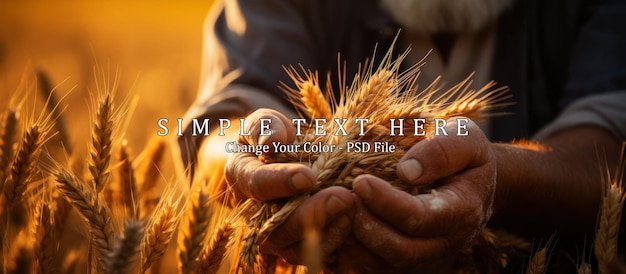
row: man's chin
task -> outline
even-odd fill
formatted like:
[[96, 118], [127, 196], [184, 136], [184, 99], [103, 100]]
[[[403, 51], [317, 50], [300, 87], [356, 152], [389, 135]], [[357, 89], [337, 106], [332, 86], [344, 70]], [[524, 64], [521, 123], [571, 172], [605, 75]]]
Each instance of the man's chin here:
[[382, 7], [389, 12], [393, 19], [409, 32], [425, 35], [430, 35], [443, 32], [452, 33], [470, 33], [475, 32], [481, 29], [486, 25], [496, 20], [502, 12], [510, 6], [512, 0], [474, 0], [470, 1], [464, 0], [381, 0]]

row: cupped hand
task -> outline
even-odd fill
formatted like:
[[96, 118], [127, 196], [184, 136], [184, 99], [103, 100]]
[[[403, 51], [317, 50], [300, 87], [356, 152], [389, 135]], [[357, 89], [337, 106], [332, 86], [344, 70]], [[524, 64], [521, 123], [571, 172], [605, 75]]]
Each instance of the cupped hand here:
[[[279, 198], [284, 198], [303, 193], [311, 189], [315, 183], [315, 175], [310, 168], [302, 164], [293, 163], [275, 164], [263, 164], [255, 154], [250, 152], [231, 153], [225, 167], [225, 173], [226, 179], [234, 192], [236, 198], [240, 200], [251, 199], [263, 202]], [[250, 135], [240, 135], [238, 143], [242, 145], [259, 145], [259, 138], [265, 145], [273, 142], [292, 143], [295, 139], [295, 128], [288, 118], [275, 110], [267, 109], [259, 109], [248, 116], [245, 120], [246, 128], [244, 132], [250, 132]], [[266, 136], [260, 136], [261, 119], [270, 119], [271, 134]]]
[[[434, 136], [418, 143], [411, 148], [399, 162], [397, 172], [400, 178], [407, 184], [420, 185], [434, 183], [432, 192], [414, 196], [394, 188], [385, 180], [369, 175], [363, 175], [356, 178], [353, 184], [353, 189], [357, 197], [355, 217], [353, 223], [353, 232], [358, 241], [369, 251], [392, 267], [410, 268], [422, 263], [440, 258], [445, 255], [456, 252], [471, 242], [490, 217], [496, 183], [496, 168], [490, 143], [476, 124], [470, 121], [467, 128], [469, 136]], [[448, 120], [448, 133], [456, 132], [456, 120]], [[358, 266], [367, 269], [367, 262], [363, 262]]]
[[[321, 232], [321, 255], [326, 257], [338, 247], [350, 232], [351, 220], [354, 213], [354, 200], [350, 191], [340, 187], [331, 187], [317, 193], [304, 201], [260, 246], [260, 252], [277, 255], [294, 264], [302, 262], [301, 252], [303, 240], [304, 230], [313, 228]], [[307, 165], [296, 163], [278, 163], [266, 164], [260, 161], [254, 153], [232, 153], [225, 166], [225, 173], [226, 179], [237, 200], [253, 199], [262, 202], [282, 198], [286, 198], [307, 192], [315, 185], [316, 179], [314, 172]], [[248, 116], [245, 121], [246, 127], [244, 132], [251, 132], [250, 136], [240, 136], [238, 143], [243, 144], [269, 144], [273, 142], [292, 143], [295, 139], [296, 129], [288, 118], [276, 111], [268, 109], [259, 109]], [[260, 136], [261, 119], [270, 119], [271, 134], [266, 136]]]

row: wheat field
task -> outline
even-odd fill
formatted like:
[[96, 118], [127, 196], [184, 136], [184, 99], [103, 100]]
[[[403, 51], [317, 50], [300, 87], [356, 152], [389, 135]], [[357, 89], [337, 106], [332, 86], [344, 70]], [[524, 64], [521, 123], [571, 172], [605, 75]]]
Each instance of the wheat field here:
[[[1, 273], [281, 273], [338, 272], [332, 267], [314, 259], [301, 266], [290, 265], [278, 258], [258, 253], [258, 245], [306, 197], [332, 184], [350, 188], [351, 180], [359, 174], [372, 173], [386, 178], [396, 186], [395, 164], [402, 155], [361, 154], [356, 160], [341, 154], [285, 154], [262, 158], [266, 162], [305, 162], [316, 170], [318, 182], [316, 190], [283, 203], [260, 203], [250, 200], [233, 208], [221, 205], [223, 191], [214, 187], [223, 184], [222, 166], [217, 162], [212, 172], [191, 182], [173, 168], [175, 159], [170, 156], [171, 140], [156, 137], [156, 119], [163, 117], [180, 117], [193, 99], [198, 80], [202, 21], [211, 3], [156, 4], [111, 2], [106, 4], [52, 3], [27, 1], [0, 3], [0, 72], [0, 187], [0, 227], [2, 256]], [[310, 118], [355, 117], [376, 117], [380, 121], [396, 118], [423, 118], [465, 116], [480, 118], [483, 112], [500, 104], [507, 94], [492, 82], [480, 90], [468, 90], [466, 81], [450, 88], [438, 98], [455, 100], [456, 104], [444, 104], [426, 95], [442, 88], [438, 84], [426, 88], [423, 93], [399, 92], [408, 88], [422, 67], [418, 64], [407, 71], [400, 71], [399, 62], [387, 56], [384, 67], [366, 69], [351, 88], [345, 86], [345, 98], [325, 97], [313, 71], [292, 68], [286, 69], [296, 84], [284, 87], [302, 116]], [[488, 228], [483, 230], [472, 245], [461, 252], [455, 265], [456, 273], [497, 273], [516, 261], [523, 261], [521, 272], [543, 274], [550, 257], [551, 242], [538, 246], [513, 234]], [[617, 236], [625, 195], [620, 173], [614, 174], [607, 169], [604, 179], [606, 187], [593, 249], [601, 273], [619, 273], [625, 268], [617, 257]], [[359, 139], [355, 136], [322, 140], [310, 132], [297, 141], [340, 143]], [[307, 235], [307, 257], [316, 258], [318, 236]], [[395, 139], [390, 137], [389, 141], [406, 148], [424, 137]], [[588, 258], [577, 260], [578, 273], [592, 273]], [[367, 130], [373, 136], [382, 136], [379, 123]], [[423, 193], [430, 189], [402, 189], [412, 193]], [[357, 163], [346, 168], [346, 162]]]

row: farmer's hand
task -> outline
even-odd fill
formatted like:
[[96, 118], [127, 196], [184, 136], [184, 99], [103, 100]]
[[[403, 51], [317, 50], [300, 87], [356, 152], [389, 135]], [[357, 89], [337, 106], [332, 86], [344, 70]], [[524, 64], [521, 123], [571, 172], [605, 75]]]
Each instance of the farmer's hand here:
[[[490, 217], [495, 188], [496, 170], [491, 145], [477, 125], [471, 121], [467, 128], [469, 136], [455, 136], [456, 124], [454, 120], [448, 120], [447, 136], [435, 136], [415, 144], [399, 162], [397, 172], [400, 178], [408, 184], [419, 185], [435, 183], [432, 193], [414, 196], [394, 188], [387, 182], [372, 175], [363, 175], [356, 178], [352, 187], [358, 197], [356, 214], [353, 225], [353, 232], [358, 241], [382, 261], [394, 267], [409, 268], [424, 262], [439, 258], [444, 255], [458, 251], [472, 240]], [[376, 271], [363, 263], [359, 263], [365, 272]]]
[[[260, 247], [261, 252], [273, 254], [282, 257], [291, 263], [301, 263], [300, 253], [305, 226], [312, 227], [318, 230], [323, 230], [321, 248], [324, 256], [328, 255], [339, 246], [350, 231], [351, 222], [354, 206], [354, 201], [349, 190], [339, 187], [333, 187], [322, 190], [303, 202], [282, 225], [277, 228]], [[238, 200], [253, 199], [263, 202], [279, 198], [284, 198], [307, 192], [314, 186], [316, 179], [315, 175], [311, 169], [303, 164], [291, 163], [263, 164], [254, 153], [233, 153], [229, 158], [225, 167], [226, 178]], [[260, 124], [260, 119], [271, 119], [271, 136], [261, 136], [262, 142], [271, 146], [272, 142], [291, 143], [295, 140], [296, 129], [288, 118], [276, 111], [268, 109], [259, 109], [246, 118], [246, 127], [245, 132], [252, 132], [251, 136], [240, 136], [239, 144], [259, 144]]]

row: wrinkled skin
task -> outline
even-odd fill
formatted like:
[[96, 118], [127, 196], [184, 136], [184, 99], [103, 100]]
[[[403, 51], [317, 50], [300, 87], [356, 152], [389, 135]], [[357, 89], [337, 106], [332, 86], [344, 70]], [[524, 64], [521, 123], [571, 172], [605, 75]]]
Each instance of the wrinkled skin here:
[[[302, 263], [300, 254], [304, 226], [312, 226], [322, 231], [322, 252], [325, 257], [338, 250], [342, 259], [361, 272], [375, 272], [385, 269], [407, 269], [457, 251], [468, 243], [485, 224], [491, 213], [495, 189], [496, 171], [493, 153], [489, 142], [476, 124], [470, 121], [467, 128], [470, 136], [434, 136], [413, 146], [399, 162], [397, 173], [404, 183], [414, 185], [435, 184], [432, 193], [414, 196], [394, 188], [382, 179], [371, 175], [358, 176], [353, 183], [353, 191], [339, 187], [332, 187], [322, 190], [303, 202], [282, 225], [277, 228], [261, 246], [261, 252], [281, 256], [291, 263]], [[237, 153], [230, 156], [225, 168], [226, 177], [237, 198], [264, 201], [291, 196], [305, 192], [315, 185], [315, 173], [303, 164], [290, 163], [262, 164], [253, 154]], [[261, 141], [268, 144], [274, 141], [289, 143], [295, 140], [295, 129], [289, 119], [274, 110], [261, 109], [250, 115], [245, 121], [254, 134], [240, 137], [240, 143], [255, 144], [259, 141], [259, 118], [268, 118], [272, 120], [272, 136]], [[448, 122], [448, 132], [456, 133], [456, 125], [453, 119]]]

